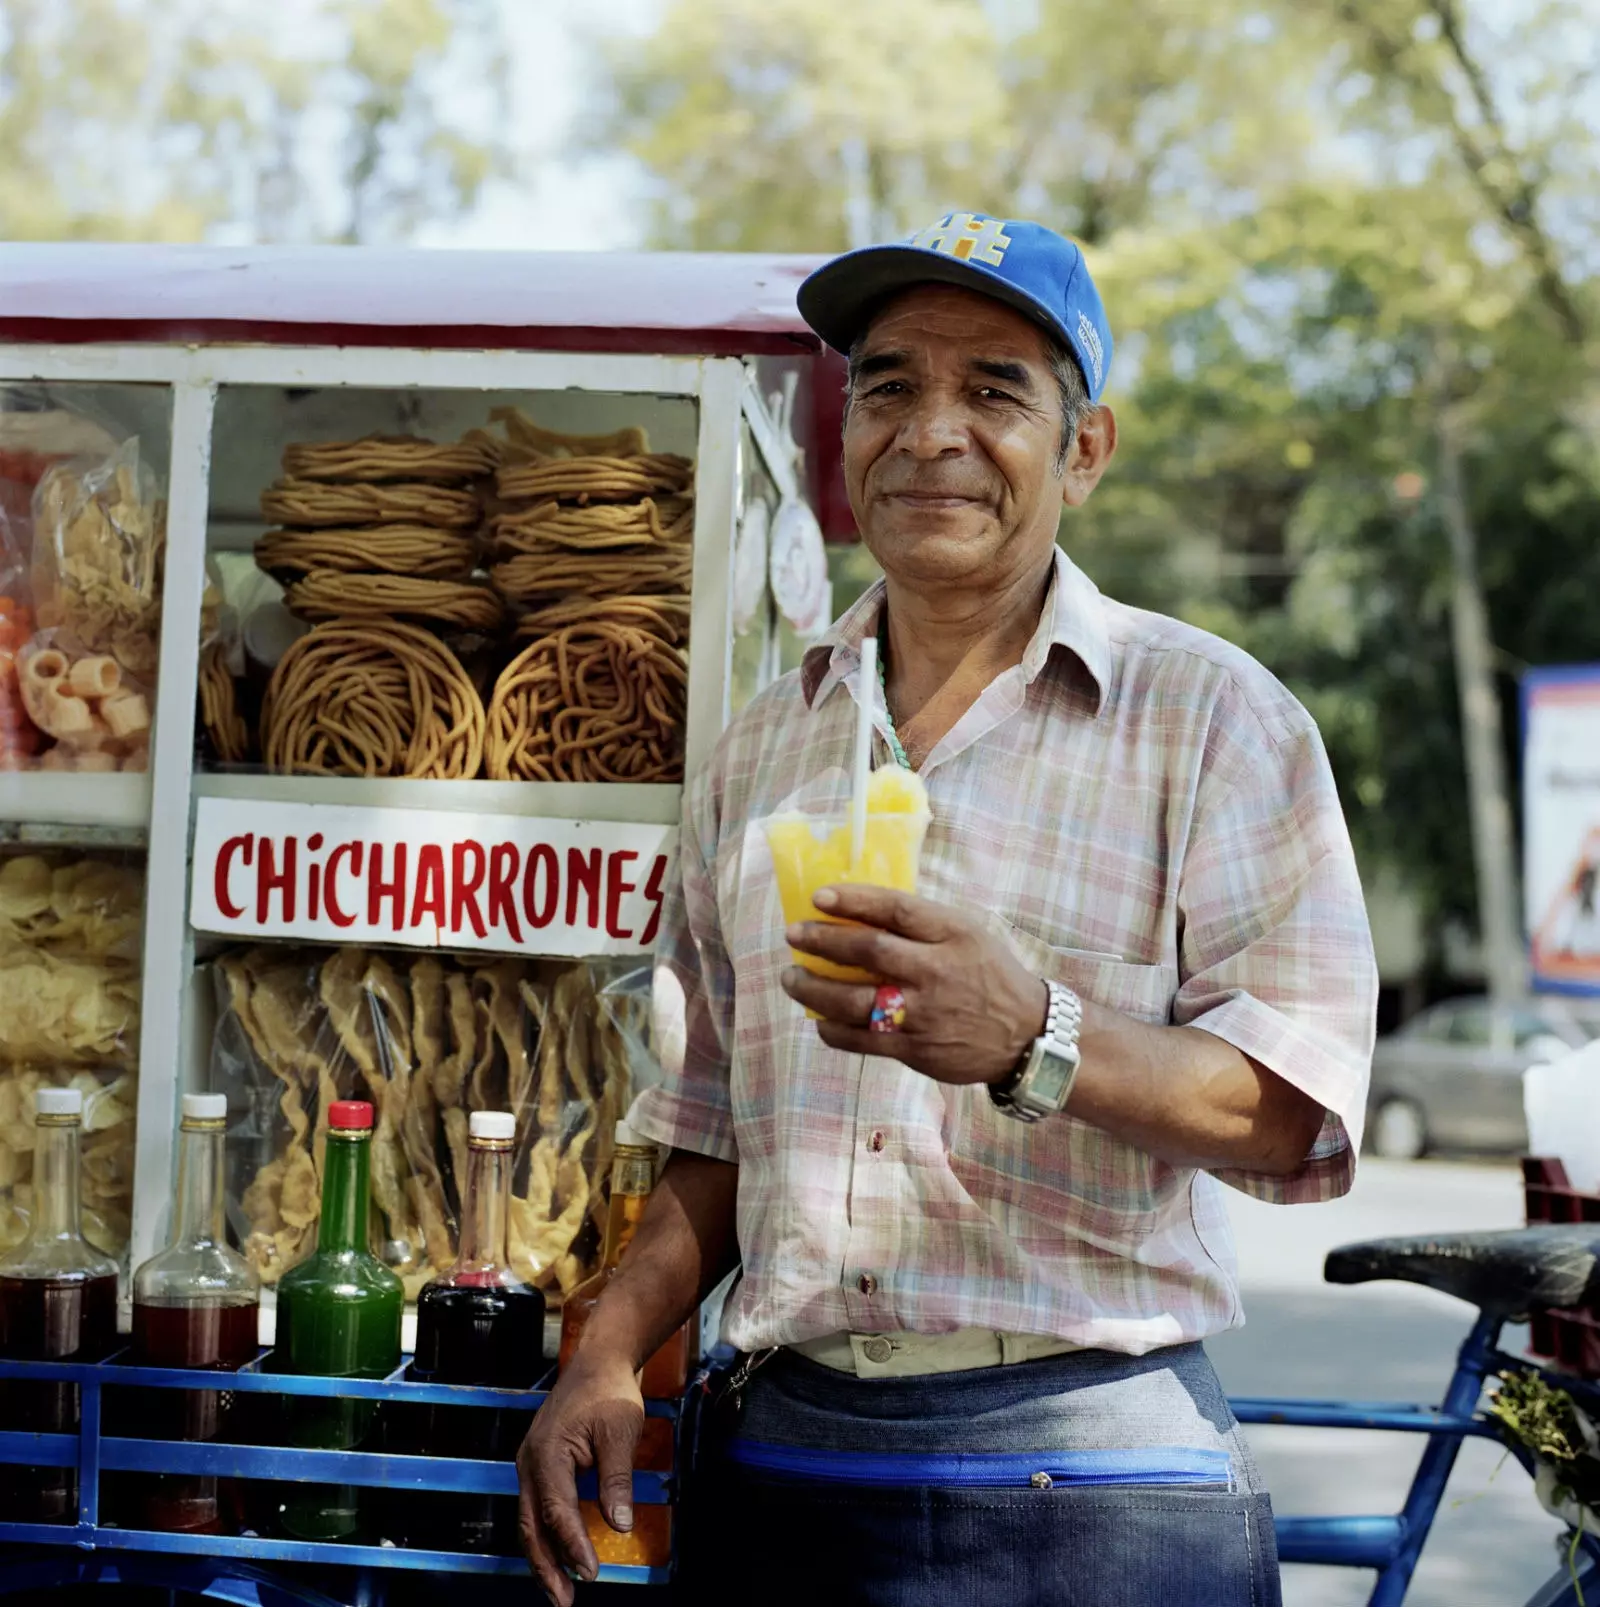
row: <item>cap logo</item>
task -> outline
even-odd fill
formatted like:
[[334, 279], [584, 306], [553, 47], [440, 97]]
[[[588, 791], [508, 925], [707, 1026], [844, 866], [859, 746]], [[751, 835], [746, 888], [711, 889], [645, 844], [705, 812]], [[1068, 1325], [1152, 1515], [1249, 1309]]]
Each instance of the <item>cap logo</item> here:
[[1005, 234], [1003, 221], [968, 213], [954, 213], [945, 216], [940, 222], [913, 235], [909, 243], [914, 246], [943, 253], [964, 260], [995, 266], [1001, 265], [1012, 238]]
[[1085, 313], [1079, 312], [1078, 335], [1083, 348], [1087, 354], [1093, 367], [1093, 384], [1097, 390], [1102, 383], [1103, 363], [1103, 345], [1098, 332]]

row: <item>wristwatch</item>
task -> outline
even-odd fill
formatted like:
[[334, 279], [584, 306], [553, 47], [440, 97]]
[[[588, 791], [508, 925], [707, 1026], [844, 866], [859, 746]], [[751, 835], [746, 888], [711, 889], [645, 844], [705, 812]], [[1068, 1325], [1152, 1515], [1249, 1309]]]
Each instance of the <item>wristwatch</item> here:
[[1083, 1008], [1078, 996], [1062, 984], [1048, 980], [1049, 1006], [1043, 1034], [1034, 1041], [1015, 1071], [998, 1083], [988, 1085], [990, 1097], [997, 1108], [1016, 1119], [1030, 1124], [1064, 1109], [1071, 1095], [1080, 1063], [1078, 1042]]

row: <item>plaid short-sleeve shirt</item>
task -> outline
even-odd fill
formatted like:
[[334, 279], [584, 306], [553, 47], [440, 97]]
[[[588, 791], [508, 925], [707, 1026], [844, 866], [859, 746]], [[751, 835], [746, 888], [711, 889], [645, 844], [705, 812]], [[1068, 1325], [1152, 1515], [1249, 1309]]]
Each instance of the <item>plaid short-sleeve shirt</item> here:
[[664, 1081], [637, 1099], [628, 1120], [654, 1141], [739, 1163], [738, 1234], [743, 1270], [724, 1317], [724, 1339], [747, 1351], [845, 1330], [941, 1332], [969, 1327], [1038, 1334], [1131, 1353], [1208, 1336], [1240, 1320], [1232, 1242], [1221, 1184], [1284, 1203], [1331, 1199], [1350, 1187], [1359, 1140], [1374, 1028], [1376, 973], [1358, 876], [1323, 746], [1309, 714], [1247, 654], [1195, 628], [1109, 600], [1060, 552], [1041, 621], [1021, 663], [995, 679], [921, 766], [932, 809], [919, 893], [982, 914], [1038, 974], [1145, 1022], [1200, 1027], [1235, 1045], [1326, 1107], [1324, 1129], [1299, 1170], [1285, 1178], [1174, 1167], [1067, 1113], [1029, 1126], [996, 1111], [982, 1086], [946, 1087], [893, 1061], [828, 1050], [777, 980], [790, 959], [761, 820], [777, 810], [845, 807], [861, 640], [876, 628], [883, 590], [868, 591], [802, 663], [740, 713], [686, 793], [677, 871], [664, 906], [656, 956], [655, 1003]]

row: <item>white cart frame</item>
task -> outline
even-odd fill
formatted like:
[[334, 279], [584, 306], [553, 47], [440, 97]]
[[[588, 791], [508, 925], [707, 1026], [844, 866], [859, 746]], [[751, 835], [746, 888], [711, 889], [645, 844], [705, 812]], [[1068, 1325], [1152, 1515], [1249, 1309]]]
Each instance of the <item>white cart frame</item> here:
[[730, 581], [743, 478], [740, 456], [744, 422], [780, 495], [797, 495], [794, 461], [761, 397], [752, 363], [742, 358], [359, 347], [0, 344], [0, 382], [151, 384], [170, 388], [172, 429], [166, 562], [159, 672], [149, 776], [0, 775], [0, 825], [11, 837], [129, 844], [147, 831], [147, 895], [144, 927], [138, 1106], [130, 1265], [137, 1266], [164, 1241], [173, 1188], [174, 1134], [180, 1093], [206, 1066], [188, 911], [194, 802], [204, 795], [519, 814], [557, 818], [676, 822], [679, 787], [491, 782], [374, 781], [200, 774], [194, 764], [194, 727], [215, 406], [221, 386], [552, 392], [576, 390], [691, 398], [699, 405], [686, 754], [688, 774], [702, 765], [728, 719], [733, 638]]

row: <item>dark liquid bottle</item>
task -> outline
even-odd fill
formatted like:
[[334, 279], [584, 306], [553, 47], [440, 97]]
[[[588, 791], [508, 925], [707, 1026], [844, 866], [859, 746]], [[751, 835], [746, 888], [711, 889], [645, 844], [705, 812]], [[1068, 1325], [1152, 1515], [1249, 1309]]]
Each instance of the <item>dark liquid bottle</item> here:
[[[258, 1280], [248, 1262], [226, 1244], [223, 1216], [223, 1148], [227, 1100], [221, 1095], [185, 1095], [181, 1120], [177, 1202], [170, 1245], [138, 1268], [133, 1285], [133, 1354], [141, 1366], [234, 1371], [255, 1357], [258, 1347]], [[224, 1518], [217, 1477], [209, 1475], [156, 1475], [119, 1479], [120, 1509], [135, 1527], [189, 1533], [220, 1533]], [[233, 1393], [223, 1390], [145, 1390], [130, 1393], [131, 1431], [147, 1438], [225, 1442], [236, 1436]]]
[[[605, 1243], [601, 1271], [575, 1289], [563, 1305], [559, 1363], [564, 1370], [576, 1352], [585, 1327], [638, 1228], [654, 1183], [657, 1150], [643, 1141], [622, 1121], [617, 1126]], [[596, 1501], [581, 1501], [580, 1506], [589, 1536], [601, 1563], [663, 1566], [671, 1556], [671, 1508], [664, 1505], [635, 1505], [633, 1530], [623, 1535], [610, 1528]], [[695, 1322], [693, 1318], [672, 1335], [646, 1363], [640, 1374], [641, 1391], [646, 1398], [667, 1399], [682, 1396], [694, 1350]], [[672, 1440], [667, 1420], [647, 1418], [634, 1459], [637, 1468], [669, 1471], [672, 1464]]]
[[[116, 1345], [117, 1272], [115, 1264], [82, 1238], [79, 1199], [79, 1134], [83, 1096], [76, 1090], [40, 1089], [37, 1095], [32, 1221], [29, 1238], [0, 1262], [0, 1355], [13, 1359], [88, 1362], [102, 1360]], [[0, 1464], [0, 1512], [14, 1522], [76, 1523], [79, 1497], [76, 1469]], [[38, 1381], [9, 1381], [0, 1385], [0, 1429], [39, 1433], [75, 1433], [79, 1425], [79, 1386]]]
[[[381, 1380], [399, 1368], [403, 1288], [398, 1277], [367, 1249], [368, 1197], [373, 1110], [369, 1102], [339, 1101], [330, 1105], [317, 1250], [284, 1275], [278, 1286], [276, 1342], [270, 1366], [281, 1373]], [[375, 1430], [376, 1402], [285, 1397], [275, 1405], [274, 1425], [282, 1444], [307, 1448], [358, 1449], [370, 1445]], [[373, 1494], [353, 1485], [305, 1484], [283, 1485], [277, 1513], [284, 1530], [296, 1538], [320, 1541], [353, 1539], [363, 1534]]]
[[[515, 1118], [510, 1113], [478, 1112], [470, 1117], [467, 1187], [463, 1203], [459, 1257], [452, 1269], [422, 1289], [418, 1302], [416, 1351], [408, 1377], [421, 1382], [531, 1389], [543, 1373], [544, 1296], [522, 1282], [510, 1268], [507, 1237]], [[396, 1539], [412, 1547], [480, 1552], [516, 1551], [516, 1501], [492, 1496], [405, 1492], [396, 1494], [391, 1508]], [[529, 1420], [527, 1414], [420, 1404], [406, 1409], [389, 1443], [397, 1452], [512, 1461]]]

